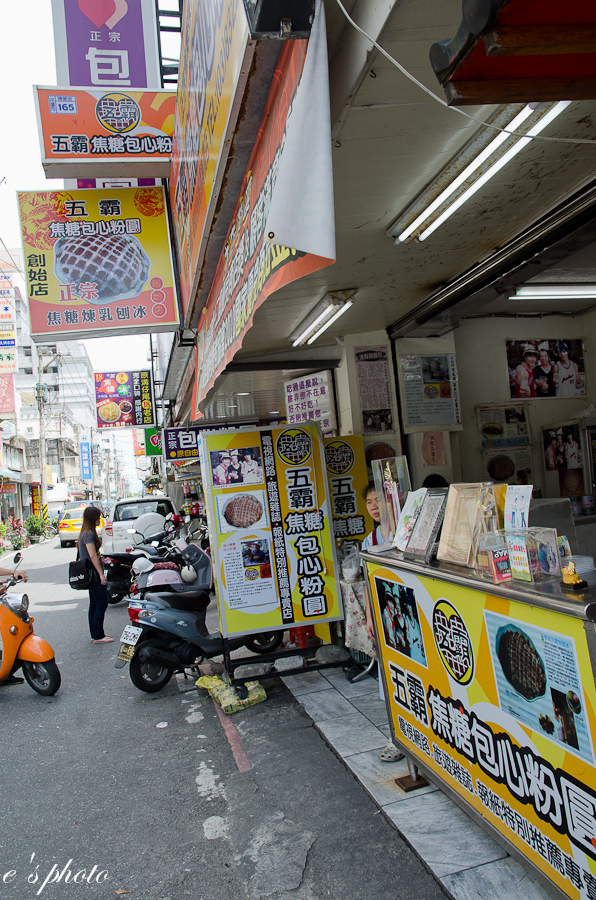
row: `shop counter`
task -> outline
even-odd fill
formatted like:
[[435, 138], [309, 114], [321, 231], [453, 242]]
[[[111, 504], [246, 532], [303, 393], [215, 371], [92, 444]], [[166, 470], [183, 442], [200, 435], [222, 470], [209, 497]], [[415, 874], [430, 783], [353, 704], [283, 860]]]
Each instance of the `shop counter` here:
[[587, 589], [575, 595], [555, 581], [528, 586], [517, 582], [498, 585], [479, 579], [473, 570], [448, 564], [426, 565], [404, 560], [396, 550], [381, 553], [363, 552], [392, 735], [423, 775], [435, 782], [555, 893], [576, 899], [596, 897], [596, 769], [594, 751], [596, 728], [596, 576], [589, 576]]

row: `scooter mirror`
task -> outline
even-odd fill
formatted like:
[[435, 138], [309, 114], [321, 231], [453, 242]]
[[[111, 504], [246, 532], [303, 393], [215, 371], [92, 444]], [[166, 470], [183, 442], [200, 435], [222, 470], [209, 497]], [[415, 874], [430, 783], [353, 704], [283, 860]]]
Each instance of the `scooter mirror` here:
[[21, 553], [17, 553], [14, 557], [13, 562], [16, 564], [20, 563], [21, 559], [22, 559], [22, 555]]

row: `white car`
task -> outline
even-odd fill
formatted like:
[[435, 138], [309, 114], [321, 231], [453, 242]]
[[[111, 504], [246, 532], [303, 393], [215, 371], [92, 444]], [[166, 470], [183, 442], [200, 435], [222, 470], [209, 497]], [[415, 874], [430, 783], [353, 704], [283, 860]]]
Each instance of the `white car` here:
[[163, 530], [166, 515], [175, 511], [172, 501], [166, 496], [150, 497], [128, 498], [116, 501], [105, 524], [102, 548], [102, 553], [110, 553], [125, 552], [131, 548], [139, 541], [139, 537], [131, 534], [129, 530], [137, 528], [137, 520], [142, 517], [138, 528], [147, 537]]

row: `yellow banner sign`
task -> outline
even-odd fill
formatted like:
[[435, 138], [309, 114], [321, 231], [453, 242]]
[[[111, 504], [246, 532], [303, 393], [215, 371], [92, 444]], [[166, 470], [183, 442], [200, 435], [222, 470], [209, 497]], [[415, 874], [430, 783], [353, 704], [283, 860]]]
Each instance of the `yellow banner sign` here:
[[288, 628], [297, 625], [335, 621], [341, 618], [333, 536], [327, 495], [322, 440], [315, 426], [300, 428], [263, 428], [252, 431], [209, 433], [202, 439], [201, 458], [203, 485], [208, 502], [208, 512], [222, 634], [227, 636]]
[[596, 773], [593, 741], [596, 705], [596, 691], [583, 620], [408, 572], [367, 563], [377, 632], [394, 733], [405, 749], [433, 772], [572, 899], [591, 897], [596, 887]]
[[368, 476], [362, 436], [358, 435], [324, 438], [326, 464], [335, 539], [340, 540], [363, 540], [376, 526], [367, 511], [363, 493], [368, 483]]

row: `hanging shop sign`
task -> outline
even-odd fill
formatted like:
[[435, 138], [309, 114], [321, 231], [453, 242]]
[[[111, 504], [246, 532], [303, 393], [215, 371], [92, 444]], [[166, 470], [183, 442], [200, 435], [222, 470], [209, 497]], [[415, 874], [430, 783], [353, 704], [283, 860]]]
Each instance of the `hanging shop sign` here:
[[335, 551], [326, 481], [322, 439], [316, 426], [300, 428], [264, 428], [240, 432], [203, 433], [201, 441], [201, 465], [203, 488], [207, 499], [212, 549], [222, 633], [227, 636], [288, 628], [292, 625], [336, 621], [342, 617], [336, 575]]
[[0, 416], [14, 414], [15, 412], [14, 376], [11, 373], [10, 375], [0, 375]]
[[132, 432], [133, 444], [133, 453], [135, 457], [145, 456], [145, 450], [144, 429], [140, 428], [134, 428]]
[[241, 189], [207, 303], [199, 320], [197, 369], [199, 380], [193, 419], [200, 418], [201, 406], [218, 376], [240, 348], [245, 334], [252, 325], [255, 312], [270, 294], [293, 281], [332, 263], [335, 257], [330, 125], [327, 92], [328, 84], [327, 65], [323, 6], [317, 12], [310, 41], [286, 41], [282, 49], [257, 138], [243, 178]]
[[119, 88], [161, 88], [161, 76], [157, 35], [156, 7], [153, 0], [103, 0], [52, 0], [57, 79], [60, 84], [82, 87]]
[[173, 331], [178, 327], [178, 313], [164, 191], [163, 187], [105, 189], [56, 192], [24, 192], [19, 194], [22, 235], [24, 248], [31, 333], [34, 340], [87, 338], [152, 331]]
[[583, 342], [578, 339], [534, 339], [523, 341], [506, 341], [509, 389], [511, 398], [528, 399], [546, 399], [555, 397], [578, 398], [586, 396], [586, 383]]
[[417, 759], [530, 861], [569, 897], [586, 900], [596, 885], [596, 772], [592, 731], [596, 712], [596, 689], [583, 620], [401, 570], [399, 574], [379, 564], [367, 563], [377, 631], [380, 639], [383, 672], [395, 738]]
[[[0, 377], [11, 376], [18, 371], [17, 338], [17, 327], [14, 286], [10, 276], [5, 275], [0, 280]], [[12, 410], [6, 412], [14, 412], [14, 389], [13, 387], [12, 402]]]
[[325, 456], [334, 535], [337, 540], [361, 540], [374, 529], [375, 524], [367, 511], [363, 493], [369, 483], [362, 435], [351, 435], [338, 438], [334, 437], [324, 438]]
[[91, 446], [89, 441], [84, 441], [80, 443], [80, 453], [81, 475], [83, 481], [93, 481], [91, 454]]
[[143, 370], [131, 372], [94, 372], [95, 391], [97, 415], [97, 427], [101, 429], [118, 427], [153, 426], [155, 422], [155, 407], [153, 394], [151, 370]]
[[167, 428], [163, 430], [163, 437], [164, 455], [167, 460], [176, 460], [199, 459], [200, 435], [204, 428], [192, 426], [177, 428]]
[[159, 456], [163, 456], [162, 443], [162, 436], [161, 429], [153, 428], [146, 428], [144, 436], [145, 438], [145, 455], [149, 457]]
[[296, 424], [314, 421], [321, 426], [323, 433], [334, 430], [336, 426], [334, 389], [332, 375], [328, 369], [311, 375], [284, 383], [284, 389], [286, 408], [286, 416], [288, 424]]
[[32, 514], [39, 516], [41, 515], [41, 499], [40, 486], [31, 484], [30, 486]]
[[77, 88], [35, 87], [36, 107], [41, 146], [42, 164], [47, 177], [64, 178], [109, 176], [169, 177], [175, 106], [175, 93], [166, 91], [145, 91], [85, 90]]
[[13, 495], [17, 494], [17, 483], [4, 483], [0, 485], [0, 494], [5, 495]]
[[440, 425], [446, 429], [454, 426], [461, 427], [461, 414], [456, 363], [454, 354], [423, 355], [399, 355], [399, 371], [401, 387], [401, 394], [406, 428], [417, 431]]
[[482, 405], [477, 409], [481, 446], [481, 455], [484, 477], [496, 482], [514, 484], [529, 484], [533, 482], [532, 471], [533, 471], [530, 432], [524, 403], [520, 401], [502, 405]]
[[176, 114], [170, 182], [170, 194], [174, 231], [179, 254], [183, 318], [186, 319], [205, 248], [205, 239], [209, 232], [243, 90], [254, 50], [254, 43], [248, 43], [248, 28], [241, 0], [188, 0], [184, 2]]

